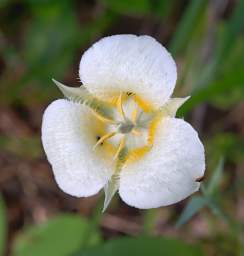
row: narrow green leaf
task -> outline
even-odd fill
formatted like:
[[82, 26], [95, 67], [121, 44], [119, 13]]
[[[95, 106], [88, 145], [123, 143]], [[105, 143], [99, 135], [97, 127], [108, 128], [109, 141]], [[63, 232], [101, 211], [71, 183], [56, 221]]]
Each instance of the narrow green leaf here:
[[157, 209], [156, 208], [154, 209], [150, 209], [146, 210], [143, 216], [143, 230], [145, 235], [152, 235], [156, 224]]
[[238, 35], [243, 29], [244, 24], [243, 20], [244, 6], [244, 0], [243, 2], [242, 0], [237, 2], [237, 3], [230, 19], [227, 23], [225, 29], [223, 36], [222, 36], [218, 46], [216, 50], [216, 53], [217, 63], [221, 65], [222, 61], [225, 61], [228, 57], [232, 50], [235, 45], [232, 41], [236, 39]]
[[243, 21], [244, 1], [238, 1], [233, 12], [232, 13], [231, 18], [224, 22], [223, 26], [218, 27], [219, 30], [217, 34], [217, 38], [215, 48], [213, 52], [213, 55], [208, 63], [205, 63], [205, 67], [201, 70], [198, 81], [196, 83], [196, 88], [209, 87], [215, 79], [221, 77], [226, 73], [222, 71], [223, 63], [227, 62], [226, 61], [231, 55], [236, 44], [236, 39], [237, 41], [238, 36], [241, 32], [244, 24]]
[[205, 197], [201, 196], [193, 196], [190, 200], [187, 205], [184, 209], [177, 222], [176, 223], [176, 227], [178, 228], [187, 222], [198, 212], [205, 206], [207, 205], [207, 201]]
[[224, 160], [222, 157], [219, 161], [219, 162], [213, 173], [213, 174], [206, 188], [206, 192], [208, 195], [212, 195], [216, 191], [219, 186], [223, 175], [224, 164]]
[[170, 51], [173, 55], [177, 55], [187, 44], [187, 42], [191, 40], [191, 35], [193, 32], [197, 27], [198, 22], [200, 21], [199, 16], [200, 16], [204, 14], [205, 7], [207, 6], [208, 2], [207, 0], [191, 0], [178, 26], [177, 30], [174, 35], [170, 43], [170, 48], [169, 46]]
[[236, 70], [232, 72], [227, 74], [219, 80], [213, 82], [206, 87], [204, 87], [195, 92], [192, 96], [190, 100], [185, 103], [181, 108], [177, 114], [179, 116], [183, 116], [187, 113], [194, 107], [207, 100], [209, 101], [216, 95], [218, 95], [222, 93], [229, 93], [227, 92], [233, 90], [233, 87], [240, 88], [242, 88], [244, 84], [244, 73], [242, 68], [237, 68]]
[[5, 206], [2, 198], [0, 195], [0, 255], [6, 255], [4, 254], [6, 239], [6, 231], [7, 227], [6, 223], [6, 219]]

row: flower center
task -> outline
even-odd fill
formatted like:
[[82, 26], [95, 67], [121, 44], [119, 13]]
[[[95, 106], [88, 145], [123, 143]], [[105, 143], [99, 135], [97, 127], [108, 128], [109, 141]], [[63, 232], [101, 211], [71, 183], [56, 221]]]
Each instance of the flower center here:
[[107, 99], [106, 103], [111, 105], [113, 110], [112, 118], [105, 118], [96, 112], [94, 112], [95, 116], [101, 121], [103, 122], [104, 128], [103, 134], [96, 134], [97, 141], [93, 148], [96, 151], [98, 146], [104, 147], [104, 152], [111, 155], [113, 160], [117, 160], [117, 163], [123, 165], [131, 163], [136, 161], [143, 157], [147, 153], [149, 152], [153, 145], [155, 136], [156, 129], [162, 117], [161, 112], [156, 110], [153, 105], [135, 94], [131, 93], [120, 93], [120, 95]]
[[100, 152], [96, 152], [107, 159], [111, 159], [115, 160], [115, 172], [119, 172], [123, 166], [132, 162], [136, 161], [141, 158], [150, 151], [153, 146], [156, 132], [158, 125], [161, 120], [163, 115], [174, 115], [177, 108], [182, 104], [182, 100], [177, 99], [172, 101], [168, 107], [167, 103], [164, 107], [157, 108], [156, 109], [152, 103], [147, 101], [136, 94], [131, 92], [122, 92], [119, 94], [108, 97], [104, 100], [97, 98], [82, 86], [77, 88], [69, 87], [53, 79], [54, 82], [68, 99], [74, 102], [86, 105], [97, 118], [91, 120], [93, 125], [89, 128], [92, 141], [96, 141], [93, 149]]

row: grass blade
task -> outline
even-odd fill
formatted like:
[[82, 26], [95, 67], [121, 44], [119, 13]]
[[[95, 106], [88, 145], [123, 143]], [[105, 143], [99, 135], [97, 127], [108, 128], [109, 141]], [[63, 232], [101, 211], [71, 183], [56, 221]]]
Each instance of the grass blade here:
[[206, 206], [207, 202], [206, 198], [202, 196], [195, 196], [193, 197], [192, 197], [190, 201], [189, 201], [187, 205], [184, 209], [181, 215], [176, 223], [176, 227], [178, 228], [187, 222], [198, 212], [205, 206]]

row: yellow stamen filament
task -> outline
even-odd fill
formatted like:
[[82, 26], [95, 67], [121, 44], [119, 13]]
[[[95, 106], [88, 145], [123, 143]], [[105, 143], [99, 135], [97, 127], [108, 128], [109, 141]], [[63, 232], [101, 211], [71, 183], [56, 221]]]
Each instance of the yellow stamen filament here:
[[132, 118], [131, 120], [135, 125], [136, 121], [138, 112], [138, 108], [137, 107], [133, 110], [132, 114]]
[[114, 96], [110, 98], [109, 101], [110, 104], [115, 107], [117, 106], [118, 98], [118, 96]]
[[141, 109], [143, 109], [144, 112], [149, 113], [147, 112], [152, 112], [154, 109], [152, 105], [152, 104], [145, 100], [135, 94], [134, 93], [133, 97], [135, 101]]
[[118, 148], [115, 154], [113, 160], [114, 158], [114, 160], [118, 158], [118, 156], [123, 148], [124, 148], [125, 144], [125, 137], [124, 135], [120, 141]]
[[97, 117], [95, 118], [97, 118], [101, 121], [105, 123], [116, 124], [117, 124], [117, 122], [113, 120], [106, 118], [100, 115], [94, 111], [91, 112]]
[[95, 150], [97, 146], [101, 144], [106, 140], [112, 137], [116, 134], [116, 132], [112, 132], [107, 134], [106, 134], [100, 138], [97, 142], [93, 147], [93, 150]]
[[120, 94], [117, 101], [117, 108], [119, 113], [120, 113], [124, 120], [126, 120], [126, 118], [123, 108], [123, 103], [122, 105], [123, 101], [123, 97], [122, 99], [123, 95], [121, 92]]

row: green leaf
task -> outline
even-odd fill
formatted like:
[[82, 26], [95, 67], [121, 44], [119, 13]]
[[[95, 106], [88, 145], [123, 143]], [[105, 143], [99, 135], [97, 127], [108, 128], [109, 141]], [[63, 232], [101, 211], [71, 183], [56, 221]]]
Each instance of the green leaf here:
[[188, 221], [198, 212], [205, 206], [207, 205], [207, 201], [205, 197], [201, 196], [193, 196], [190, 200], [187, 205], [184, 209], [181, 215], [176, 223], [176, 227], [179, 227], [186, 223]]
[[6, 219], [5, 206], [2, 198], [0, 195], [0, 255], [4, 255], [5, 246], [6, 238], [6, 231], [7, 227], [6, 223]]
[[153, 14], [161, 19], [164, 19], [168, 17], [172, 14], [172, 12], [174, 9], [175, 4], [176, 0], [167, 1], [163, 0], [158, 0], [154, 1], [151, 1], [152, 9]]
[[78, 46], [80, 31], [77, 18], [71, 1], [66, 1], [58, 2], [54, 1], [51, 3], [41, 3], [37, 4], [33, 3], [31, 5], [34, 15], [33, 19], [29, 25], [25, 38], [23, 53], [25, 62], [28, 66], [29, 72], [25, 75], [33, 79], [45, 82], [42, 85], [46, 83], [51, 74], [55, 76], [63, 76], [64, 72], [72, 62], [76, 50]]
[[229, 57], [232, 50], [235, 45], [234, 41], [241, 32], [243, 28], [243, 23], [244, 1], [238, 1], [230, 19], [227, 23], [226, 21], [226, 25], [224, 28], [223, 34], [220, 39], [216, 49], [216, 55], [217, 63], [221, 66], [222, 62], [225, 62], [228, 57]]
[[[69, 214], [71, 215], [62, 215], [46, 222], [44, 224], [28, 228], [22, 233], [18, 236], [14, 243], [13, 250], [13, 256], [41, 256], [45, 255], [58, 256], [67, 256], [81, 248], [85, 246], [98, 244], [100, 240], [99, 232], [94, 229], [90, 233], [90, 223], [85, 219], [79, 216]], [[89, 240], [87, 240], [87, 235], [89, 232]]]
[[183, 116], [187, 113], [194, 107], [207, 100], [209, 101], [217, 95], [221, 94], [222, 93], [227, 93], [234, 89], [233, 88], [233, 87], [240, 88], [242, 88], [244, 84], [244, 73], [242, 68], [236, 68], [236, 70], [227, 74], [219, 80], [213, 82], [206, 87], [204, 87], [195, 92], [191, 97], [191, 99], [186, 102], [181, 108], [177, 114], [177, 116]]
[[243, 156], [244, 148], [244, 140], [243, 136], [239, 135], [233, 131], [231, 132], [219, 132], [212, 136], [206, 140], [205, 141], [205, 145], [207, 154], [207, 158], [209, 159], [208, 163], [208, 167], [211, 169], [215, 169], [216, 165], [216, 161], [217, 163], [223, 154], [224, 155], [226, 160], [232, 164], [239, 164], [237, 163], [243, 164], [244, 162]]
[[136, 238], [122, 238], [114, 240], [111, 240], [102, 246], [96, 248], [92, 248], [85, 250], [80, 250], [80, 252], [73, 255], [74, 256], [119, 256], [134, 256], [138, 255], [143, 256], [147, 256], [151, 255], [156, 256], [171, 256], [175, 255], [186, 256], [201, 256], [203, 255], [202, 251], [199, 247], [195, 245], [191, 245], [187, 244], [182, 241], [175, 239], [166, 238], [160, 237], [138, 237]]
[[232, 14], [229, 20], [225, 21], [223, 25], [218, 27], [220, 33], [217, 33], [217, 38], [215, 48], [213, 52], [213, 55], [208, 63], [205, 63], [204, 68], [200, 71], [199, 76], [196, 87], [208, 87], [212, 81], [221, 77], [226, 73], [222, 71], [223, 63], [228, 62], [229, 58], [231, 55], [236, 43], [238, 36], [241, 32], [243, 27], [243, 19], [244, 5], [244, 1], [238, 1]]
[[209, 195], [213, 195], [215, 193], [219, 186], [222, 178], [223, 176], [224, 163], [224, 159], [222, 158], [221, 158], [216, 168], [215, 169], [213, 174], [206, 188], [206, 193]]
[[143, 15], [150, 13], [151, 9], [151, 4], [149, 0], [125, 0], [121, 1], [107, 0], [102, 0], [103, 3], [110, 9], [116, 12], [126, 15], [140, 16]]
[[170, 43], [170, 48], [169, 46], [170, 51], [173, 55], [177, 55], [187, 44], [187, 42], [191, 40], [192, 33], [197, 29], [198, 25], [198, 21], [199, 23], [201, 21], [200, 16], [204, 15], [206, 7], [209, 1], [205, 0], [191, 0], [184, 13], [179, 25], [178, 24], [177, 30], [174, 35]]
[[9, 5], [9, 1], [7, 0], [0, 0], [0, 8], [2, 8], [6, 6], [8, 3]]
[[143, 230], [145, 235], [152, 235], [154, 233], [155, 225], [156, 227], [157, 217], [156, 219], [157, 215], [158, 212], [156, 208], [152, 208], [154, 209], [149, 209], [144, 212], [143, 217]]

